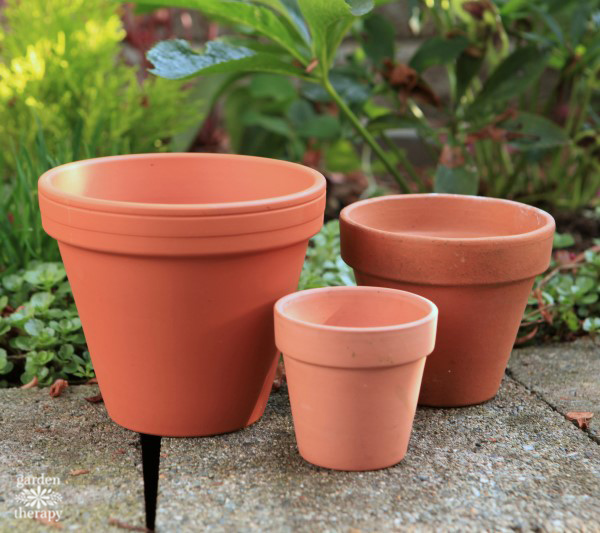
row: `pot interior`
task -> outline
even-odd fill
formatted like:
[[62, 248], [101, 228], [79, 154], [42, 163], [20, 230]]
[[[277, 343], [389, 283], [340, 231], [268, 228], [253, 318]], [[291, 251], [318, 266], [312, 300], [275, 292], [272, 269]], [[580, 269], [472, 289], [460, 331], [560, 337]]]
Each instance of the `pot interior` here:
[[53, 172], [51, 182], [54, 189], [64, 194], [96, 200], [145, 204], [199, 204], [203, 205], [258, 201], [301, 193], [320, 184], [317, 173], [308, 168], [286, 162], [261, 158], [215, 154], [151, 154], [139, 156], [120, 156], [82, 161], [60, 167]]
[[363, 226], [383, 231], [417, 236], [462, 239], [511, 236], [527, 233], [537, 230], [551, 223], [551, 217], [539, 209], [515, 202], [472, 196], [442, 195], [408, 195], [402, 196], [383, 197], [380, 201], [370, 201], [352, 206], [347, 215], [351, 221]]
[[313, 325], [344, 328], [370, 328], [403, 326], [425, 318], [433, 313], [433, 304], [415, 295], [401, 291], [368, 287], [337, 287], [296, 292], [291, 298], [283, 298], [278, 305], [280, 313], [289, 318]]

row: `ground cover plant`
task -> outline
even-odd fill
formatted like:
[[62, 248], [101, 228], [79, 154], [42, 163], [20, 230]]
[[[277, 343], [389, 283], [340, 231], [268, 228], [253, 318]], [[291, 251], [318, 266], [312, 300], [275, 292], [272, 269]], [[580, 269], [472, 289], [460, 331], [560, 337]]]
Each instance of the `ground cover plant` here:
[[0, 387], [10, 383], [50, 385], [58, 379], [65, 379], [71, 382], [84, 382], [94, 377], [94, 373], [77, 312], [63, 265], [59, 262], [41, 263], [31, 262], [28, 267], [11, 274], [2, 274], [0, 288], [0, 378]]

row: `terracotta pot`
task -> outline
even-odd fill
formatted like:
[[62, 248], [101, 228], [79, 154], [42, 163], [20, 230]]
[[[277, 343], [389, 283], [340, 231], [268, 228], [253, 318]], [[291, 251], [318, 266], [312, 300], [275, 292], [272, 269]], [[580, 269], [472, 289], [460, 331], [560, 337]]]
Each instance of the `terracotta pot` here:
[[407, 292], [369, 287], [334, 287], [297, 292], [280, 299], [275, 306], [275, 333], [277, 346], [283, 352], [294, 424], [300, 454], [308, 461], [317, 465], [337, 470], [371, 470], [387, 467], [397, 463], [405, 456], [411, 431], [425, 360], [434, 347], [438, 308], [428, 300]]
[[272, 305], [279, 297], [296, 289], [308, 240], [322, 225], [325, 200], [325, 179], [317, 172], [297, 164], [261, 158], [208, 154], [153, 154], [100, 158], [68, 164], [49, 171], [39, 180], [39, 197], [44, 229], [58, 241], [106, 406], [111, 419], [126, 428], [148, 434], [168, 436], [202, 436], [232, 431], [257, 421], [265, 408], [277, 362], [273, 333]]
[[425, 194], [381, 197], [355, 203], [344, 209], [341, 215], [341, 245], [343, 258], [354, 269], [358, 284], [398, 288], [413, 292], [432, 300], [440, 310], [437, 345], [426, 364], [419, 404], [434, 406], [459, 406], [481, 403], [494, 397], [499, 388], [535, 276], [549, 266], [555, 223], [550, 215], [538, 209], [511, 201], [471, 196]]

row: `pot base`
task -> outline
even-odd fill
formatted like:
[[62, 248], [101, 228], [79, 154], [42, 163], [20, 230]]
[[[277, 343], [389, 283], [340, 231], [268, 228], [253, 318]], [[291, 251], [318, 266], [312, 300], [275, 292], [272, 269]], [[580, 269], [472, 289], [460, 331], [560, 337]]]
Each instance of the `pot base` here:
[[487, 398], [480, 401], [470, 401], [466, 403], [457, 403], [439, 402], [431, 401], [427, 399], [423, 399], [419, 396], [418, 405], [420, 407], [424, 407], [440, 409], [448, 409], [481, 405], [491, 401], [495, 399], [497, 395], [497, 392], [491, 396]]
[[318, 467], [343, 472], [343, 471], [350, 472], [361, 472], [382, 470], [393, 467], [401, 463], [406, 455], [406, 452], [395, 459], [391, 460], [391, 462], [375, 466], [370, 464], [368, 467], [354, 467], [350, 466], [344, 467], [340, 467], [332, 466], [328, 463], [322, 463], [316, 458], [312, 458], [303, 454], [300, 450], [299, 452], [300, 456], [306, 461]]

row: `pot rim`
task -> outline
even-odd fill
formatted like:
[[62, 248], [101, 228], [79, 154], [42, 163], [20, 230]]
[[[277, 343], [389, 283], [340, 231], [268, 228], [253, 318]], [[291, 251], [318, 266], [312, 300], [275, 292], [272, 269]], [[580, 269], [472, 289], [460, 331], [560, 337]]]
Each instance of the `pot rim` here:
[[[282, 320], [291, 322], [303, 327], [319, 331], [336, 332], [343, 332], [355, 334], [366, 334], [402, 331], [417, 327], [436, 319], [438, 315], [438, 308], [432, 301], [411, 292], [391, 288], [367, 286], [331, 286], [298, 291], [287, 295], [279, 299], [275, 304], [275, 312]], [[408, 301], [416, 301], [430, 308], [426, 316], [417, 320], [386, 326], [369, 326], [365, 327], [335, 326], [321, 324], [293, 318], [286, 313], [284, 306], [291, 301], [301, 298], [309, 298], [314, 295], [324, 295], [331, 292], [378, 293], [386, 293], [404, 297]]]
[[[135, 215], [175, 216], [223, 216], [279, 210], [304, 204], [320, 196], [325, 189], [326, 184], [325, 179], [321, 173], [309, 167], [291, 162], [263, 157], [229, 154], [189, 153], [171, 152], [173, 153], [151, 153], [111, 156], [87, 159], [58, 166], [47, 171], [38, 179], [39, 193], [61, 204], [80, 208], [86, 210]], [[68, 193], [55, 186], [52, 180], [66, 170], [83, 168], [105, 162], [115, 162], [148, 159], [188, 159], [192, 160], [231, 159], [279, 166], [285, 169], [303, 173], [312, 178], [312, 183], [309, 187], [290, 194], [254, 200], [198, 204], [148, 203], [101, 199]]]
[[[425, 193], [421, 194], [399, 194], [367, 199], [350, 204], [341, 211], [340, 216], [347, 224], [383, 235], [394, 236], [409, 242], [419, 243], [442, 243], [447, 242], [465, 245], [479, 245], [483, 243], [493, 243], [509, 245], [540, 240], [549, 236], [554, 232], [555, 226], [554, 218], [548, 213], [536, 207], [510, 200], [479, 196], [441, 193]], [[502, 203], [521, 209], [526, 209], [537, 214], [544, 220], [544, 224], [539, 228], [526, 232], [510, 235], [505, 235], [474, 237], [441, 237], [433, 235], [418, 235], [381, 229], [358, 222], [352, 218], [352, 212], [366, 204], [374, 206], [381, 202], [394, 201], [398, 202], [422, 197], [460, 199], [468, 202], [493, 203]]]

